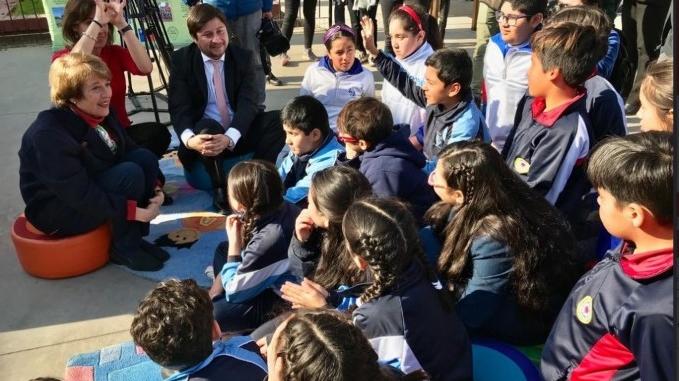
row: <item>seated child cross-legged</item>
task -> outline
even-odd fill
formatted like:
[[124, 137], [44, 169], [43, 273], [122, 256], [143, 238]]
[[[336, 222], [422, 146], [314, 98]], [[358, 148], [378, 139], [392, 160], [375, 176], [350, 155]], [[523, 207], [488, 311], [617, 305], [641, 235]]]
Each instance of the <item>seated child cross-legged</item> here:
[[215, 252], [213, 266], [216, 276], [210, 291], [215, 308], [215, 318], [224, 332], [250, 330], [255, 328], [275, 315], [277, 306], [284, 303], [277, 294], [278, 288], [283, 282], [290, 279], [287, 249], [294, 230], [294, 223], [300, 210], [294, 205], [283, 201], [282, 183], [274, 165], [268, 162], [257, 160], [251, 160], [238, 163], [231, 169], [228, 179], [228, 197], [230, 206], [234, 213], [226, 217], [226, 231], [229, 241], [220, 243]]
[[185, 280], [169, 279], [158, 284], [140, 303], [132, 323], [130, 332], [135, 344], [142, 348], [152, 360], [172, 373], [165, 381], [189, 381], [193, 380], [214, 381], [225, 379], [235, 379], [249, 381], [260, 381], [267, 375], [266, 364], [260, 356], [258, 347], [251, 338], [239, 336], [223, 339], [219, 326], [213, 317], [213, 305], [206, 290], [202, 289], [191, 279]]
[[357, 278], [350, 269], [354, 267], [346, 250], [341, 226], [344, 215], [353, 202], [371, 195], [373, 190], [365, 176], [353, 168], [346, 166], [334, 166], [318, 172], [314, 174], [309, 192], [308, 208], [302, 210], [296, 221], [294, 234], [291, 240], [288, 252], [291, 273], [300, 281], [307, 276], [328, 290], [333, 290], [343, 285], [350, 285], [357, 282]]
[[[445, 292], [435, 287], [436, 278], [427, 266], [418, 235], [417, 226], [412, 215], [404, 204], [393, 199], [368, 198], [354, 202], [345, 214], [342, 225], [347, 249], [355, 267], [366, 274], [367, 286], [361, 294], [352, 313], [354, 324], [361, 329], [378, 355], [380, 362], [392, 365], [407, 374], [419, 369], [426, 371], [432, 380], [470, 380], [472, 375], [471, 346], [466, 331]], [[302, 285], [287, 283], [280, 288], [284, 297], [295, 306], [319, 308], [328, 305], [328, 292], [315, 283], [306, 280]]]
[[305, 202], [313, 174], [325, 168], [335, 165], [339, 154], [344, 151], [328, 124], [328, 115], [323, 105], [315, 98], [306, 95], [297, 97], [286, 104], [281, 113], [282, 122], [286, 137], [285, 143], [290, 150], [281, 163], [278, 169], [285, 192], [284, 199], [289, 202], [297, 204]]
[[409, 131], [403, 126], [394, 127], [391, 113], [386, 105], [374, 98], [364, 97], [348, 103], [338, 116], [338, 140], [344, 143], [346, 152], [340, 156], [338, 162], [356, 168], [365, 175], [372, 187], [375, 195], [382, 197], [397, 197], [410, 204], [414, 214], [419, 221], [425, 212], [435, 201], [435, 194], [427, 182], [427, 176], [422, 170], [426, 163], [423, 155], [414, 148], [408, 139]]
[[561, 214], [540, 195], [530, 190], [526, 184], [504, 164], [500, 155], [492, 146], [478, 141], [455, 142], [442, 151], [435, 170], [430, 176], [430, 182], [441, 200], [428, 211], [425, 218], [432, 226], [420, 232], [429, 261], [437, 264], [439, 278], [456, 299], [456, 310], [472, 337], [490, 337], [517, 345], [533, 345], [543, 343], [569, 291], [581, 273], [575, 254], [574, 240], [567, 223]]
[[533, 35], [531, 44], [533, 49], [528, 77], [529, 96], [523, 98], [516, 112], [515, 123], [508, 137], [502, 153], [507, 165], [533, 189], [542, 195], [568, 218], [572, 225], [582, 224], [582, 198], [592, 188], [586, 177], [584, 165], [590, 149], [589, 120], [585, 104], [585, 91], [582, 85], [591, 74], [597, 62], [597, 36], [593, 27], [564, 22], [557, 25], [549, 25]]
[[428, 379], [421, 370], [406, 375], [391, 366], [378, 363], [377, 355], [361, 331], [349, 321], [346, 315], [336, 312], [324, 310], [300, 310], [279, 325], [266, 349], [266, 355], [269, 372], [268, 381], [386, 381], [407, 380], [411, 381]]
[[625, 241], [577, 282], [564, 305], [545, 345], [542, 355], [541, 370], [545, 380], [650, 380], [659, 381], [675, 379], [675, 327], [673, 317], [674, 302], [673, 269], [673, 189], [672, 178], [673, 156], [672, 137], [670, 133], [653, 131], [604, 140], [592, 153], [587, 170], [589, 177], [599, 194], [599, 216], [610, 234]]
[[[420, 85], [391, 57], [376, 49], [372, 36], [367, 31], [364, 35], [364, 43], [368, 51], [376, 57], [374, 62], [382, 75], [407, 98], [421, 107], [426, 107], [427, 114], [424, 123], [410, 139], [414, 146], [422, 150], [428, 161], [424, 171], [430, 173], [435, 166], [438, 153], [448, 144], [458, 141], [477, 139], [490, 143], [490, 136], [483, 116], [473, 100], [471, 91], [472, 63], [471, 59], [465, 50], [449, 48], [438, 50], [426, 59], [425, 66], [424, 83]], [[368, 25], [364, 30], [371, 30]], [[364, 23], [370, 23], [367, 18]]]

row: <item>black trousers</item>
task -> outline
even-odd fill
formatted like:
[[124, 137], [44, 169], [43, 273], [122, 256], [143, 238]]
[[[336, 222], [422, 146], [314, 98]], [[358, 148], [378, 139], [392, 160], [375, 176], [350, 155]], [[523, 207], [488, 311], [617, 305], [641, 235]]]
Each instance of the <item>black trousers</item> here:
[[345, 6], [349, 12], [351, 26], [356, 36], [356, 47], [358, 51], [366, 53], [363, 43], [361, 33], [362, 29], [360, 21], [363, 16], [368, 16], [373, 22], [374, 27], [373, 34], [375, 44], [377, 41], [377, 37], [376, 28], [377, 30], [376, 17], [377, 7], [371, 7], [367, 10], [363, 9], [353, 10], [354, 0], [335, 0], [333, 11], [335, 24], [346, 24], [345, 19]]
[[[223, 170], [223, 160], [253, 152], [253, 158], [269, 161], [275, 163], [277, 157], [284, 144], [285, 136], [281, 123], [279, 110], [264, 112], [260, 112], [254, 120], [246, 134], [240, 138], [233, 151], [225, 150], [219, 155], [214, 157], [202, 156], [199, 152], [189, 149], [181, 143], [178, 152], [178, 158], [188, 171], [198, 161], [202, 162], [211, 179], [214, 188], [226, 188], [226, 175]], [[205, 133], [210, 134], [220, 134], [225, 132], [224, 128], [216, 121], [208, 118], [199, 120], [192, 129], [197, 134]]]
[[159, 158], [161, 158], [166, 152], [171, 141], [171, 135], [167, 127], [160, 123], [154, 122], [147, 122], [143, 123], [134, 124], [125, 130], [136, 144], [149, 150]]
[[[303, 3], [304, 29], [304, 46], [307, 50], [311, 48], [315, 29], [315, 13], [317, 2], [317, 0], [304, 0]], [[285, 0], [285, 15], [282, 30], [283, 35], [289, 40], [291, 39], [297, 16], [301, 0]]]
[[[112, 225], [112, 250], [122, 256], [134, 253], [139, 247], [140, 239], [149, 233], [149, 224], [136, 221], [127, 220], [126, 210], [121, 210], [113, 219], [99, 214], [94, 210], [86, 214], [63, 205], [59, 205], [55, 208], [47, 208], [42, 217], [48, 217], [50, 225], [54, 225], [56, 229], [49, 229], [45, 231], [55, 231], [55, 236], [72, 236], [82, 234], [110, 221]], [[148, 205], [148, 200], [153, 196], [159, 171], [157, 158], [147, 149], [140, 148], [128, 152], [124, 155], [119, 163], [93, 177], [93, 181], [105, 192], [121, 196], [129, 200], [136, 200], [141, 208]]]

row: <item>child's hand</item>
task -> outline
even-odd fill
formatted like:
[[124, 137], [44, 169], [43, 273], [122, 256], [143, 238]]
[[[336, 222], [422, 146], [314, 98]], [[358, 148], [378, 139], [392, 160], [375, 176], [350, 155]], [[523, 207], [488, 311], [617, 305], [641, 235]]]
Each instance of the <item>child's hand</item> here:
[[308, 208], [307, 210], [306, 208], [301, 211], [296, 220], [295, 225], [295, 235], [298, 240], [304, 242], [308, 241], [315, 228], [314, 223], [309, 214]]
[[229, 242], [230, 243], [238, 242], [239, 243], [241, 242], [242, 232], [242, 224], [241, 217], [236, 214], [232, 214], [226, 217], [226, 231]]
[[285, 328], [290, 318], [288, 318], [278, 326], [273, 335], [270, 342], [266, 347], [266, 353], [265, 357], [267, 361], [268, 373], [268, 381], [284, 381], [284, 371], [283, 354], [279, 354], [280, 340], [281, 333]]
[[363, 16], [360, 22], [362, 29], [361, 33], [363, 41], [364, 48], [373, 56], [375, 56], [379, 53], [375, 44], [373, 33], [374, 24], [372, 20], [367, 16]]
[[213, 299], [217, 296], [221, 295], [224, 291], [223, 285], [222, 282], [221, 274], [220, 274], [215, 277], [215, 278], [211, 287], [208, 293], [209, 293], [210, 298]]
[[291, 303], [294, 309], [305, 308], [322, 308], [326, 306], [328, 293], [323, 287], [305, 278], [303, 282], [299, 285], [287, 281], [281, 288], [282, 298]]

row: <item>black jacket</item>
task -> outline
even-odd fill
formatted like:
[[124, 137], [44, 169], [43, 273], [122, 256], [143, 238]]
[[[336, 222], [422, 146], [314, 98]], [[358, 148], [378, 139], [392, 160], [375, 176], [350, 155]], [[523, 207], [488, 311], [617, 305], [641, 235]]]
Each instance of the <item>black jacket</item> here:
[[[172, 124], [178, 136], [186, 129], [192, 129], [196, 123], [203, 117], [208, 99], [208, 87], [202, 55], [196, 44], [193, 43], [172, 53], [172, 65], [170, 75], [168, 94], [169, 109]], [[254, 64], [251, 52], [230, 44], [225, 52], [224, 75], [226, 92], [230, 106], [233, 111], [231, 126], [236, 129], [244, 136], [260, 110], [256, 101], [256, 96]]]
[[127, 199], [123, 195], [104, 192], [93, 180], [94, 176], [120, 162], [125, 153], [137, 148], [135, 144], [124, 131], [113, 113], [109, 114], [102, 123], [118, 146], [115, 155], [101, 138], [96, 130], [88, 125], [83, 119], [67, 108], [53, 108], [40, 113], [24, 134], [19, 152], [20, 166], [20, 191], [26, 205], [25, 212], [28, 220], [44, 233], [57, 233], [63, 222], [74, 211], [91, 216], [98, 220], [127, 215]]

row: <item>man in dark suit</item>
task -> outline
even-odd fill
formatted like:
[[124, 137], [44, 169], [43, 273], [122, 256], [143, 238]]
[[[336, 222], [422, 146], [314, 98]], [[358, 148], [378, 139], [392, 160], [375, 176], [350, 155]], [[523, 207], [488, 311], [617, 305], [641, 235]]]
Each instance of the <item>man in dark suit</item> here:
[[255, 158], [274, 162], [284, 143], [284, 135], [280, 120], [280, 111], [262, 112], [258, 106], [254, 66], [252, 52], [230, 45], [224, 13], [206, 3], [191, 7], [186, 23], [195, 43], [173, 52], [168, 94], [171, 121], [181, 142], [178, 153], [179, 159], [187, 170], [191, 170], [196, 161], [201, 161], [213, 182], [215, 207], [221, 211], [229, 211], [226, 195], [226, 178], [223, 168], [223, 159], [253, 152]]

